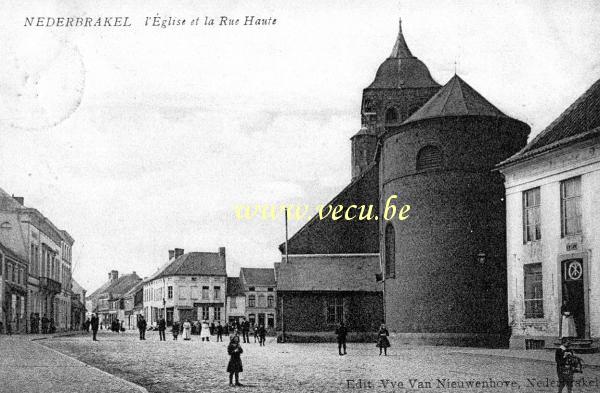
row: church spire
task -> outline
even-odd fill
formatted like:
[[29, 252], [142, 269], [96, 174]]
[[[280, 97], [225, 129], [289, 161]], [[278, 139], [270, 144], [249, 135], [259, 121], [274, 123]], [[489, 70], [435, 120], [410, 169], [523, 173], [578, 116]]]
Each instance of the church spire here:
[[400, 17], [399, 20], [399, 31], [397, 39], [393, 48], [392, 52], [389, 57], [392, 58], [402, 58], [413, 57], [413, 56], [408, 47], [404, 38], [402, 30], [402, 22]]

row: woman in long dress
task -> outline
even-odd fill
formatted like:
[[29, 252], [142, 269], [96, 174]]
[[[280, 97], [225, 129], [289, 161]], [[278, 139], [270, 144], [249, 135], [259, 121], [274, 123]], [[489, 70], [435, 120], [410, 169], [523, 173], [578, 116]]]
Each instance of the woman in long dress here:
[[210, 328], [208, 323], [205, 319], [202, 323], [201, 329], [200, 333], [201, 341], [209, 341], [210, 335]]
[[379, 353], [380, 357], [383, 349], [385, 356], [387, 356], [387, 348], [390, 347], [390, 343], [388, 338], [389, 334], [388, 330], [387, 329], [384, 324], [382, 324], [378, 332], [377, 337], [377, 347], [379, 347]]
[[190, 340], [191, 338], [191, 324], [189, 320], [186, 320], [183, 325], [183, 336], [184, 340]]
[[577, 335], [574, 319], [573, 313], [566, 300], [564, 300], [561, 309], [562, 320], [561, 323], [561, 338], [565, 338], [576, 337]]

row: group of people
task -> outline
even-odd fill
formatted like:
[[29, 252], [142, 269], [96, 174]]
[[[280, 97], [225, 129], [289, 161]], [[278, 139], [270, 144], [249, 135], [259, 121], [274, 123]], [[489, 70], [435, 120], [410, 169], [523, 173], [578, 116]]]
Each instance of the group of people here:
[[[48, 318], [45, 313], [41, 319], [38, 314], [31, 313], [30, 320], [31, 332], [37, 334], [39, 333], [46, 334], [54, 333], [56, 329], [55, 330], [55, 325], [54, 318]], [[7, 331], [9, 327], [7, 323]]]
[[[347, 355], [347, 345], [346, 347], [348, 331], [343, 321], [338, 326], [335, 331], [338, 347], [338, 352], [340, 356]], [[377, 341], [376, 345], [379, 349], [379, 354], [381, 357], [382, 351], [386, 357], [387, 355], [387, 350], [391, 345], [388, 338], [389, 336], [389, 332], [384, 324], [381, 325], [377, 333]]]

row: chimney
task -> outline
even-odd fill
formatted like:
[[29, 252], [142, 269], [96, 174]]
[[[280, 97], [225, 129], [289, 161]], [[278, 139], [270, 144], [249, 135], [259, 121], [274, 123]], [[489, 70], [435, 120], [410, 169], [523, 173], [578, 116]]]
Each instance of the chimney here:
[[116, 270], [112, 270], [109, 274], [109, 280], [112, 281], [117, 280], [118, 278], [118, 271]]
[[226, 248], [224, 247], [219, 247], [219, 260], [222, 264], [225, 269], [226, 267]]
[[15, 197], [14, 195], [12, 196], [14, 200], [18, 202], [20, 205], [24, 206], [24, 197]]
[[169, 255], [169, 261], [173, 259], [175, 255], [175, 251], [174, 250], [170, 250], [168, 251]]
[[183, 255], [184, 253], [184, 249], [179, 248], [175, 248], [174, 250], [175, 256], [174, 254], [175, 258], [177, 258]]

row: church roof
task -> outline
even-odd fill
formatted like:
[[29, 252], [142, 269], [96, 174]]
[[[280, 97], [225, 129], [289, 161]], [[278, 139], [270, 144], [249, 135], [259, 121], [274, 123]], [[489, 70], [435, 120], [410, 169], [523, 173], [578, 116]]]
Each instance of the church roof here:
[[388, 88], [410, 88], [439, 87], [438, 83], [434, 81], [426, 65], [412, 54], [408, 47], [404, 38], [400, 21], [398, 37], [397, 38], [390, 56], [382, 63], [377, 71], [375, 79], [367, 89]]
[[456, 75], [444, 86], [427, 102], [418, 110], [406, 120], [403, 124], [415, 121], [426, 119], [453, 116], [481, 116], [508, 117], [503, 113], [457, 75]]
[[559, 147], [585, 139], [589, 138], [596, 137], [600, 134], [600, 80], [598, 80], [557, 118], [520, 151], [505, 161], [500, 164], [500, 166], [528, 158], [540, 153], [555, 149]]

